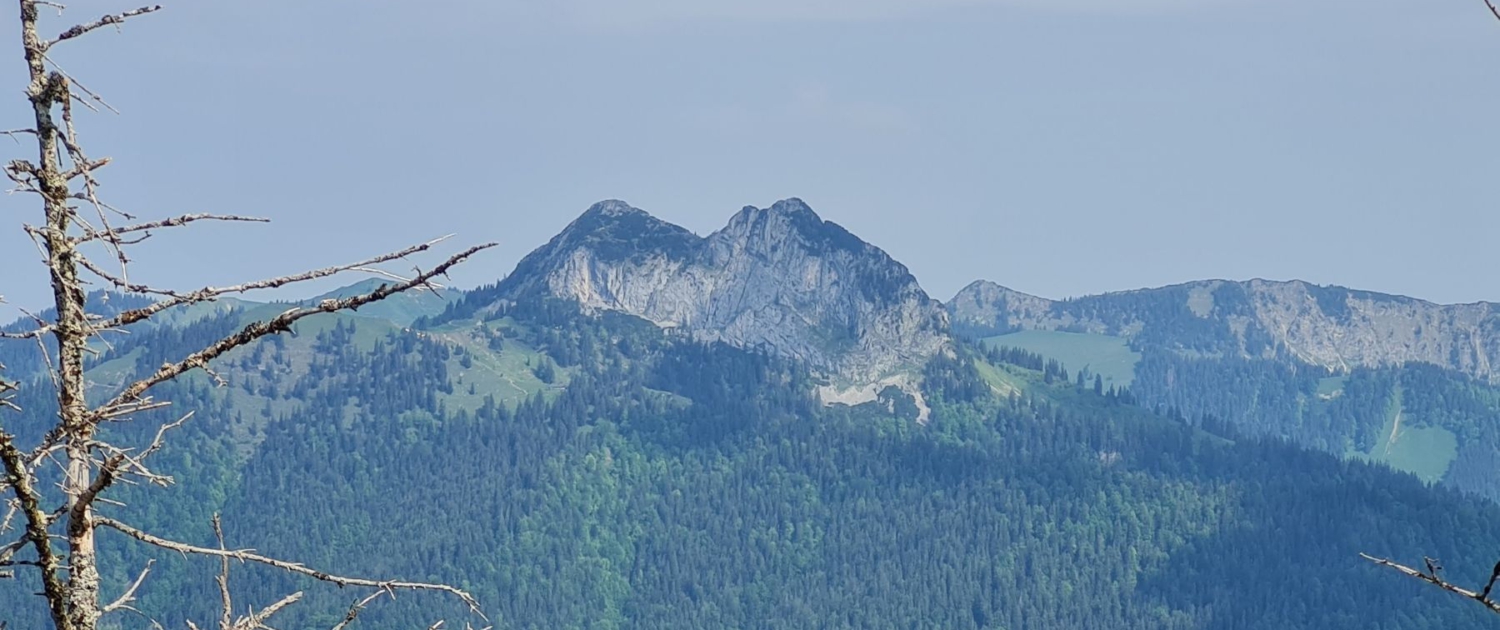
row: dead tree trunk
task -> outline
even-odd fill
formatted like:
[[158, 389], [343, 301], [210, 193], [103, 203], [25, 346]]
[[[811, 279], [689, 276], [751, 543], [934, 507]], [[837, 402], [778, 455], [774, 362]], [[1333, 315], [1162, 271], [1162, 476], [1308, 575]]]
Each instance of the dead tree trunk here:
[[[223, 547], [201, 547], [169, 540], [97, 513], [97, 501], [122, 477], [131, 476], [163, 486], [170, 482], [147, 467], [146, 460], [187, 417], [160, 427], [153, 442], [140, 451], [102, 441], [97, 432], [100, 422], [125, 420], [136, 413], [169, 405], [150, 396], [152, 388], [194, 369], [209, 370], [212, 361], [233, 349], [291, 329], [296, 321], [315, 314], [356, 308], [406, 290], [435, 289], [434, 278], [491, 244], [469, 248], [410, 278], [398, 278], [368, 294], [292, 309], [203, 347], [180, 362], [162, 365], [155, 373], [127, 385], [102, 404], [91, 406], [86, 398], [85, 358], [90, 340], [173, 308], [255, 289], [273, 288], [351, 271], [370, 271], [372, 265], [405, 258], [432, 249], [434, 241], [355, 263], [227, 287], [180, 292], [130, 282], [124, 250], [155, 231], [202, 221], [263, 221], [247, 217], [193, 213], [145, 223], [100, 201], [96, 172], [109, 164], [109, 158], [91, 159], [83, 150], [74, 123], [74, 104], [93, 110], [109, 105], [62, 70], [47, 53], [56, 45], [161, 9], [149, 5], [72, 26], [49, 40], [41, 34], [42, 8], [62, 10], [61, 5], [41, 0], [19, 0], [21, 41], [29, 79], [26, 93], [32, 112], [31, 127], [5, 132], [13, 138], [28, 137], [35, 141], [35, 161], [17, 159], [4, 166], [17, 191], [35, 194], [41, 199], [42, 223], [23, 227], [45, 255], [56, 318], [38, 322], [34, 330], [4, 336], [56, 342], [48, 364], [59, 412], [54, 426], [26, 451], [0, 421], [0, 460], [5, 473], [0, 489], [9, 495], [0, 534], [21, 524], [20, 538], [0, 548], [0, 567], [19, 579], [9, 567], [27, 566], [37, 573], [56, 630], [94, 630], [103, 614], [129, 608], [150, 567], [117, 600], [102, 603], [95, 533], [104, 526], [146, 544], [186, 554], [214, 556], [227, 562], [219, 580], [225, 603], [220, 630], [260, 627], [265, 618], [301, 598], [299, 593], [235, 621], [227, 591], [229, 559], [262, 564], [325, 581], [374, 589], [373, 594], [357, 602], [339, 627], [345, 627], [376, 595], [402, 589], [443, 591], [458, 596], [478, 614], [478, 604], [467, 593], [446, 585], [334, 576], [270, 557]], [[85, 300], [85, 274], [116, 290], [154, 295], [157, 303], [107, 318], [89, 314]], [[44, 462], [61, 457], [63, 504], [49, 509], [37, 472]], [[83, 251], [84, 246], [101, 247], [114, 259], [110, 265], [95, 264]], [[0, 379], [0, 407], [15, 407], [4, 397], [23, 385]], [[12, 558], [28, 547], [36, 559], [19, 564]], [[134, 222], [114, 228], [113, 221]], [[118, 272], [105, 270], [118, 262]]]

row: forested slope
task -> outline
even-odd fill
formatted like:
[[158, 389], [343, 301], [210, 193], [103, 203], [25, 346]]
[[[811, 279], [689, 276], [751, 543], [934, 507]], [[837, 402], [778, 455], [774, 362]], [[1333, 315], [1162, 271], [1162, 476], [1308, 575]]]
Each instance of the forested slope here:
[[[332, 317], [291, 337], [239, 353], [225, 367], [228, 389], [197, 379], [162, 394], [200, 412], [157, 465], [181, 482], [173, 491], [135, 490], [114, 516], [207, 544], [209, 515], [223, 511], [231, 546], [252, 547], [333, 571], [451, 581], [476, 592], [499, 628], [881, 627], [896, 628], [1471, 628], [1486, 620], [1478, 606], [1429, 591], [1359, 560], [1360, 550], [1411, 559], [1425, 554], [1447, 559], [1452, 579], [1478, 580], [1500, 546], [1494, 527], [1500, 508], [1377, 466], [1237, 433], [1231, 425], [1150, 412], [1120, 394], [1079, 386], [1065, 368], [1022, 353], [962, 352], [928, 365], [924, 388], [935, 410], [928, 425], [913, 423], [909, 401], [898, 390], [862, 407], [824, 407], [809, 397], [814, 378], [792, 363], [726, 346], [697, 344], [626, 316], [585, 317], [564, 303], [550, 303], [468, 319], [428, 320], [412, 331]], [[216, 616], [212, 564], [160, 555], [140, 607], [170, 624]], [[236, 567], [237, 601], [262, 603], [310, 586], [309, 601], [282, 620], [285, 627], [330, 626], [359, 595]], [[441, 597], [405, 594], [366, 612], [368, 627], [414, 626], [459, 611]], [[13, 627], [36, 627], [46, 614], [25, 572], [0, 586], [0, 609]], [[114, 349], [122, 355], [178, 346], [236, 323], [230, 315]], [[121, 587], [148, 554], [109, 536], [110, 593]], [[146, 369], [154, 358], [123, 366], [105, 354], [98, 369]], [[145, 627], [137, 617], [117, 617], [123, 627]], [[44, 415], [45, 401], [33, 398], [27, 408]], [[111, 429], [146, 433], [144, 422]]]

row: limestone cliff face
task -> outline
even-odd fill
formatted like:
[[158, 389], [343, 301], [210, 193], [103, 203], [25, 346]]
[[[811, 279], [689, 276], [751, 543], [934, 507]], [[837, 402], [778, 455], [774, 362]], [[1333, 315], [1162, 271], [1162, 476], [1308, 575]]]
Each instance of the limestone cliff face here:
[[664, 327], [680, 329], [698, 338], [767, 350], [797, 359], [850, 383], [873, 383], [919, 366], [948, 343], [946, 314], [939, 303], [928, 297], [905, 267], [880, 250], [819, 216], [799, 199], [787, 199], [765, 209], [745, 207], [725, 227], [703, 238], [616, 200], [598, 203], [551, 241], [525, 258], [500, 288], [502, 296], [515, 300], [539, 294], [574, 300], [588, 310], [614, 310], [638, 316]]
[[1280, 282], [1254, 280], [1246, 282], [1210, 281], [1057, 301], [1030, 296], [987, 282], [977, 282], [966, 288], [947, 305], [955, 326], [980, 333], [1031, 329], [1097, 332], [1126, 336], [1145, 344], [1198, 353], [1293, 358], [1317, 365], [1343, 369], [1361, 366], [1387, 366], [1415, 362], [1435, 364], [1493, 382], [1500, 382], [1500, 305], [1488, 303], [1440, 305], [1412, 298], [1314, 285], [1302, 281]]

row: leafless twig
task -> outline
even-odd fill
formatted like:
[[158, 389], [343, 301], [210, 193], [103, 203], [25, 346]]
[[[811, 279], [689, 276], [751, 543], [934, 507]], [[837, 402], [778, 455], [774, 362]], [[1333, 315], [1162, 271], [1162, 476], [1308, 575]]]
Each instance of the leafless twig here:
[[420, 274], [406, 282], [383, 286], [369, 293], [341, 299], [326, 300], [316, 306], [291, 309], [269, 320], [248, 325], [238, 333], [225, 338], [176, 363], [165, 364], [153, 374], [128, 385], [117, 395], [97, 408], [92, 418], [95, 422], [119, 407], [142, 402], [141, 396], [153, 386], [176, 377], [189, 370], [205, 366], [212, 360], [231, 350], [271, 334], [289, 331], [293, 323], [312, 315], [357, 309], [362, 306], [426, 283], [431, 279], [445, 274], [447, 270], [479, 252], [496, 245], [491, 243], [468, 248], [430, 270]]
[[124, 592], [119, 598], [103, 607], [102, 612], [107, 614], [116, 610], [125, 609], [131, 609], [130, 606], [136, 599], [135, 595], [138, 590], [150, 572], [155, 560], [148, 560], [146, 565], [138, 576]]
[[4, 466], [7, 483], [17, 499], [26, 518], [27, 531], [23, 540], [36, 549], [38, 568], [41, 574], [45, 595], [49, 598], [64, 598], [63, 584], [58, 573], [58, 558], [51, 546], [51, 540], [47, 528], [50, 522], [41, 507], [41, 497], [32, 484], [33, 477], [23, 461], [23, 455], [15, 446], [11, 435], [0, 429], [0, 462]]
[[355, 620], [365, 607], [380, 597], [388, 594], [393, 597], [395, 596], [390, 590], [381, 588], [375, 591], [351, 605], [350, 609], [346, 613], [343, 619], [330, 630], [344, 630]]
[[88, 232], [74, 239], [78, 243], [105, 238], [118, 237], [126, 234], [181, 226], [200, 221], [247, 222], [267, 223], [271, 220], [264, 218], [233, 215], [222, 215], [206, 213], [197, 213], [178, 216], [165, 219], [117, 228], [104, 232]]
[[[245, 283], [227, 287], [206, 287], [182, 294], [178, 297], [158, 302], [146, 307], [127, 311], [101, 324], [99, 328], [111, 328], [124, 326], [146, 319], [159, 312], [184, 304], [209, 301], [225, 295], [238, 294], [256, 290], [279, 288], [288, 285], [327, 277], [378, 264], [408, 257], [428, 250], [450, 237], [441, 238], [355, 263], [324, 268], [301, 273]], [[479, 248], [484, 249], [495, 245], [490, 244]]]
[[[220, 595], [221, 605], [221, 619], [220, 626], [221, 630], [232, 630], [233, 603], [229, 588], [230, 559], [227, 553], [221, 556], [221, 570], [216, 579]], [[220, 516], [216, 513], [212, 518], [212, 525], [218, 545], [219, 550], [223, 552], [227, 551], [225, 544]]]
[[465, 591], [449, 585], [393, 580], [376, 580], [339, 576], [309, 568], [301, 564], [272, 558], [255, 553], [250, 550], [229, 550], [195, 546], [161, 538], [107, 517], [95, 517], [96, 525], [113, 529], [139, 541], [165, 549], [185, 554], [203, 555], [260, 564], [341, 586], [360, 586], [396, 590], [424, 590], [445, 592], [456, 596], [468, 605], [472, 613], [485, 619], [476, 599]]
[[126, 19], [162, 10], [162, 5], [150, 5], [117, 14], [106, 15], [92, 22], [77, 25], [68, 29], [51, 41], [45, 44], [46, 49], [60, 42], [76, 38], [105, 26], [122, 24]]
[[266, 607], [259, 611], [253, 611], [247, 616], [242, 618], [235, 623], [232, 630], [262, 630], [266, 628], [264, 621], [278, 612], [297, 602], [303, 597], [303, 593], [299, 591], [291, 594]]
[[1449, 583], [1438, 574], [1439, 567], [1429, 561], [1428, 571], [1422, 571], [1397, 563], [1385, 558], [1381, 558], [1362, 553], [1361, 557], [1379, 565], [1389, 567], [1404, 575], [1432, 584], [1448, 591], [1479, 602], [1494, 612], [1500, 613], [1500, 604], [1490, 599], [1489, 595], [1496, 582], [1500, 577], [1500, 564], [1498, 564], [1488, 583], [1482, 592], [1477, 592]]

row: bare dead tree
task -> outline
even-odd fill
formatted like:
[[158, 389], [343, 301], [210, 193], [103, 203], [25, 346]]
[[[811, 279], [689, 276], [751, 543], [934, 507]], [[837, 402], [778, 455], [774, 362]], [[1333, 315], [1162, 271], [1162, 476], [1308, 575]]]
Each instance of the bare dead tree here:
[[[56, 630], [94, 630], [105, 613], [136, 612], [135, 599], [152, 569], [149, 563], [122, 593], [108, 602], [101, 597], [96, 535], [102, 527], [144, 544], [182, 554], [220, 558], [221, 630], [261, 629], [266, 619], [301, 599], [300, 592], [236, 618], [228, 588], [230, 561], [257, 564], [330, 584], [368, 588], [371, 593], [355, 603], [338, 627], [343, 629], [373, 600], [402, 590], [444, 593], [458, 598], [482, 619], [477, 601], [465, 591], [443, 584], [339, 576], [250, 551], [227, 549], [216, 517], [217, 546], [199, 546], [164, 538], [102, 514], [116, 502], [105, 498], [122, 479], [167, 487], [172, 479], [149, 468], [149, 459], [192, 414], [159, 426], [151, 443], [135, 448], [111, 442], [99, 434], [100, 423], [125, 421], [142, 412], [164, 408], [171, 402], [152, 398], [153, 388], [197, 369], [213, 374], [212, 363], [232, 350], [289, 330], [300, 320], [318, 314], [352, 310], [407, 290], [437, 290], [435, 281], [453, 267], [494, 243], [469, 247], [405, 278], [376, 268], [379, 264], [404, 260], [437, 247], [442, 238], [358, 262], [230, 286], [177, 291], [130, 280], [127, 250], [159, 231], [204, 222], [259, 222], [261, 218], [196, 213], [145, 222], [100, 200], [98, 174], [111, 160], [89, 156], [75, 127], [75, 104], [91, 110], [114, 109], [98, 94], [83, 86], [49, 55], [58, 45], [160, 10], [160, 5], [145, 6], [74, 25], [49, 39], [42, 36], [42, 9], [62, 15], [63, 5], [45, 0], [19, 0], [21, 42], [29, 78], [25, 93], [32, 110], [32, 126], [0, 133], [35, 143], [35, 160], [16, 159], [3, 166], [16, 191], [36, 195], [41, 201], [42, 223], [22, 226], [46, 260], [55, 313], [49, 321], [37, 317], [34, 329], [0, 336], [38, 341], [59, 408], [55, 423], [44, 434], [27, 438], [7, 430], [0, 416], [0, 488], [6, 498], [0, 518], [0, 535], [14, 531], [20, 535], [8, 542], [0, 540], [0, 567], [19, 580], [23, 568], [37, 577]], [[85, 362], [90, 342], [172, 309], [259, 289], [271, 289], [348, 272], [375, 272], [391, 279], [370, 293], [291, 308], [267, 320], [256, 322], [118, 389], [99, 405], [85, 399]], [[156, 303], [106, 317], [88, 311], [84, 287], [94, 284], [157, 298]], [[40, 472], [52, 461], [60, 462], [62, 499], [54, 506]], [[24, 385], [0, 378], [0, 407], [17, 410], [10, 396]], [[84, 249], [106, 253], [108, 263], [93, 261]]]

